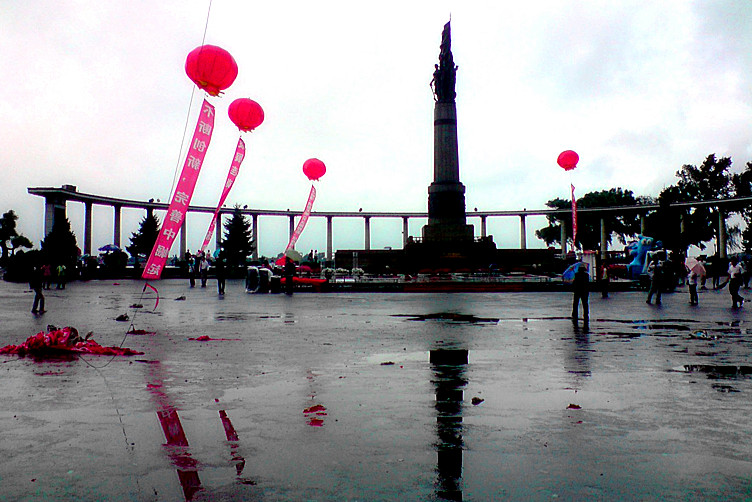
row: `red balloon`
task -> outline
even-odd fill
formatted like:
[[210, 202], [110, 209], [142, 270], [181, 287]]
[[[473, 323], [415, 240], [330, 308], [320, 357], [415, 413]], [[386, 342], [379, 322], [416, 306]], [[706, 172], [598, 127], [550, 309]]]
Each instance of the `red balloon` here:
[[558, 165], [567, 171], [574, 169], [576, 167], [579, 160], [579, 157], [577, 153], [571, 150], [568, 150], [561, 153], [558, 157], [557, 161]]
[[216, 96], [234, 82], [238, 73], [238, 67], [233, 57], [225, 50], [219, 47], [211, 45], [204, 45], [195, 49], [188, 54], [185, 65], [185, 70], [190, 79], [199, 87], [212, 96]]
[[240, 98], [233, 101], [228, 108], [228, 115], [232, 122], [242, 131], [246, 132], [251, 131], [260, 125], [264, 119], [264, 112], [260, 105], [256, 102], [248, 98]]
[[321, 161], [315, 158], [311, 158], [304, 162], [303, 167], [303, 172], [309, 179], [313, 181], [317, 180], [325, 174], [326, 170], [325, 164]]

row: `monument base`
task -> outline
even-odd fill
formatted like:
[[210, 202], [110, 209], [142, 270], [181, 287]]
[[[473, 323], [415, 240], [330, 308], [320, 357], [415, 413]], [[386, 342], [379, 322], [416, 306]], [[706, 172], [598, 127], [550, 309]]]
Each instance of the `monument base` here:
[[422, 229], [422, 236], [423, 242], [430, 244], [441, 245], [445, 244], [451, 246], [458, 243], [472, 243], [474, 240], [474, 229], [473, 225], [465, 224], [464, 222], [450, 223], [445, 222], [438, 224], [427, 224]]
[[[410, 273], [415, 273], [440, 270], [450, 272], [472, 272], [485, 269], [495, 262], [496, 254], [496, 246], [491, 237], [486, 237], [476, 240], [472, 239], [472, 225], [463, 225], [470, 228], [470, 239], [456, 239], [452, 241], [442, 240], [424, 240], [420, 242], [410, 241], [405, 247], [405, 256], [404, 261], [406, 270]], [[430, 236], [432, 227], [428, 225], [424, 228], [424, 234], [427, 229]], [[459, 228], [447, 235], [458, 236]]]

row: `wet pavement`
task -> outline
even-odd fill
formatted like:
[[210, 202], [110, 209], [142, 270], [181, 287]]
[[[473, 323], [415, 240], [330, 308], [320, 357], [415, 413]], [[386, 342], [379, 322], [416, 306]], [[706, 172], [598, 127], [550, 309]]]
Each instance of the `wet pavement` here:
[[[0, 282], [0, 345], [17, 344], [49, 325], [73, 326], [103, 345], [121, 345], [146, 353], [131, 357], [85, 356], [43, 361], [0, 355], [0, 500], [578, 500], [587, 499], [738, 500], [752, 497], [752, 317], [748, 308], [731, 309], [728, 291], [701, 291], [699, 307], [689, 305], [686, 291], [664, 296], [662, 307], [645, 305], [643, 292], [614, 293], [606, 300], [592, 294], [589, 329], [568, 319], [572, 295], [561, 293], [329, 294], [247, 295], [240, 281], [228, 281], [226, 296], [218, 297], [213, 281], [209, 287], [189, 289], [185, 281], [167, 280], [156, 283], [161, 299], [154, 313], [155, 295], [142, 295], [142, 283], [132, 281], [72, 283], [63, 291], [46, 291], [48, 312], [39, 317], [29, 313], [34, 296], [25, 285]], [[125, 335], [131, 321], [139, 334]], [[114, 320], [127, 313], [130, 321]]]

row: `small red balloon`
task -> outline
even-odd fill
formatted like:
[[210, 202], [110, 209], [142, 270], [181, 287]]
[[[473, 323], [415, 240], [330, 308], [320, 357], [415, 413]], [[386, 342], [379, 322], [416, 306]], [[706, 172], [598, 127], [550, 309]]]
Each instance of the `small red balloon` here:
[[232, 122], [242, 131], [246, 132], [251, 131], [260, 125], [264, 119], [264, 112], [260, 105], [256, 102], [248, 98], [240, 98], [233, 101], [228, 108], [228, 115]]
[[568, 150], [561, 153], [558, 157], [557, 161], [558, 165], [567, 171], [574, 169], [576, 167], [579, 160], [579, 157], [577, 153], [571, 150]]
[[304, 162], [303, 167], [303, 171], [306, 176], [312, 181], [317, 180], [324, 175], [326, 171], [326, 167], [324, 163], [318, 159], [312, 158]]
[[211, 45], [203, 45], [190, 52], [186, 58], [185, 69], [186, 73], [195, 84], [212, 96], [217, 96], [222, 91], [228, 88], [236, 79], [238, 72], [237, 64], [229, 52], [219, 47]]

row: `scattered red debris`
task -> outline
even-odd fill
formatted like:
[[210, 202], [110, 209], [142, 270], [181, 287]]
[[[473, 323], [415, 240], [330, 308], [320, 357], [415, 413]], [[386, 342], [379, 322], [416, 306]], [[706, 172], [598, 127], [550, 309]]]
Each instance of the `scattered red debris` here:
[[30, 337], [23, 343], [19, 345], [10, 345], [0, 348], [0, 354], [13, 354], [21, 356], [54, 356], [63, 353], [78, 353], [100, 355], [140, 355], [144, 353], [127, 348], [115, 347], [103, 347], [93, 340], [81, 338], [75, 328], [67, 327], [60, 329], [53, 329], [47, 332], [42, 331]]
[[323, 427], [324, 421], [322, 417], [327, 416], [327, 411], [325, 407], [321, 404], [317, 404], [303, 410], [304, 415], [306, 416], [308, 425], [314, 427]]
[[310, 418], [308, 421], [308, 425], [314, 427], [323, 427], [324, 423], [323, 419], [317, 418]]
[[314, 413], [318, 415], [325, 415], [327, 414], [326, 409], [323, 405], [318, 404], [307, 408], [302, 412], [305, 414], [312, 414]]

